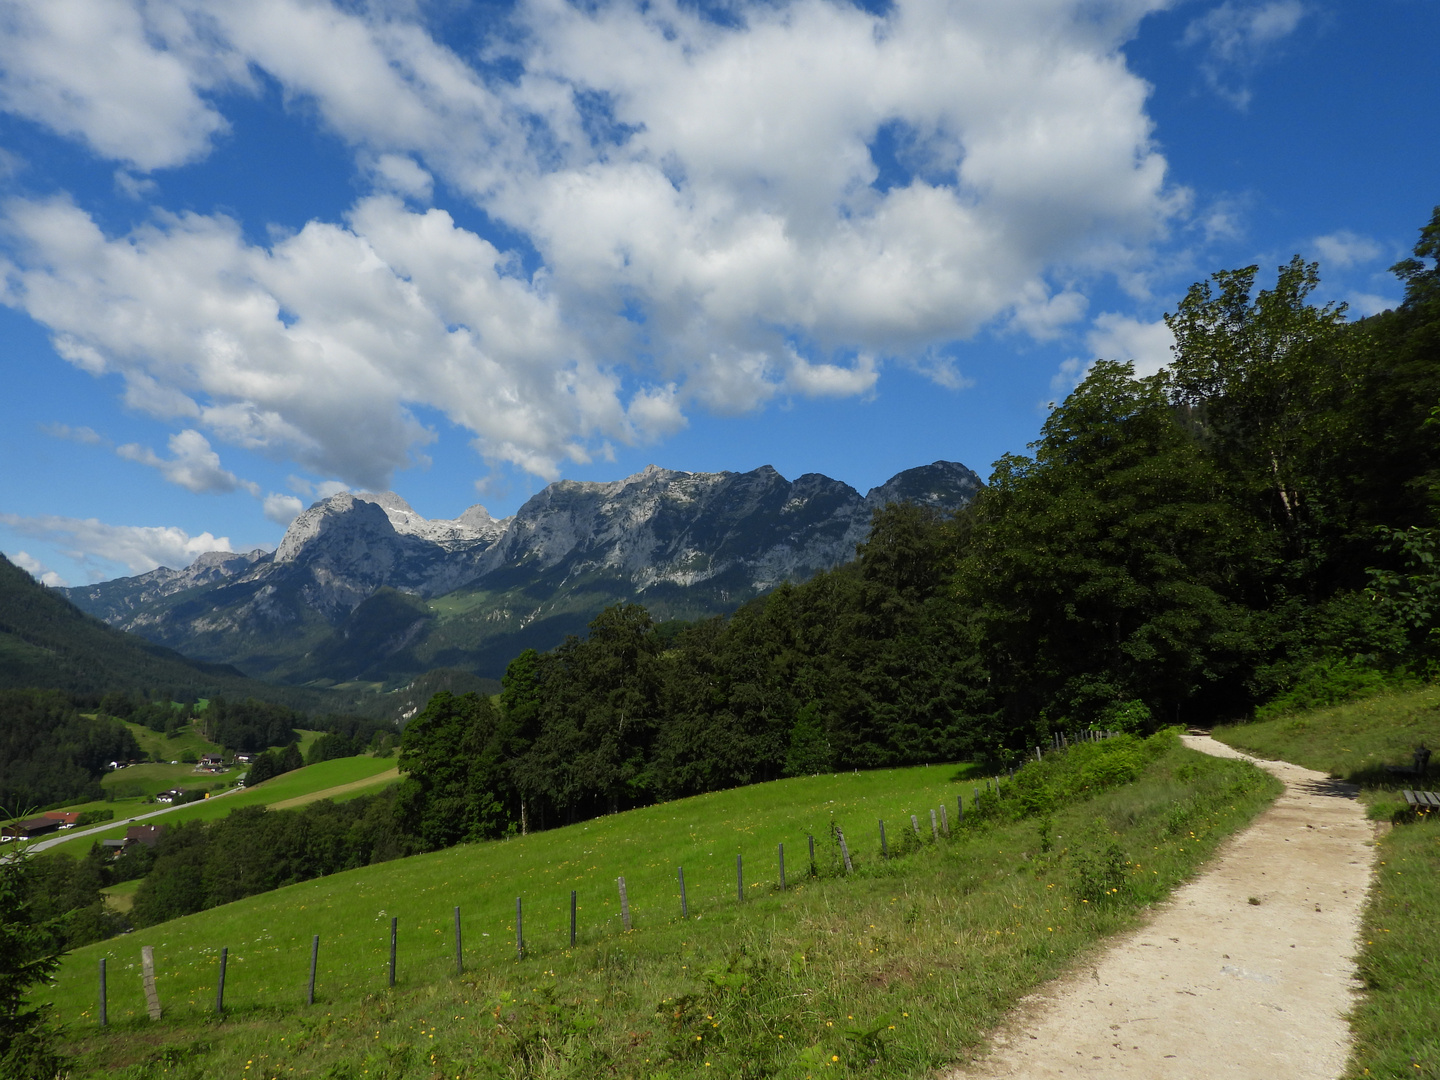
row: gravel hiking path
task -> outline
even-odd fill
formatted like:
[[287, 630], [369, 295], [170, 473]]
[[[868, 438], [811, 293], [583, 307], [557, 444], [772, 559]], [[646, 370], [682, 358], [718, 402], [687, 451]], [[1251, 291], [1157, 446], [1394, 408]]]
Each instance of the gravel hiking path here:
[[1286, 762], [1253, 759], [1204, 735], [1186, 735], [1185, 745], [1213, 755], [1248, 760], [1276, 775], [1286, 786], [1274, 804], [1222, 847], [1208, 869], [1156, 909], [1149, 923], [1022, 1002], [993, 1043], [990, 1055], [948, 1076], [953, 1080], [968, 1078], [1132, 1077], [1159, 1080], [1190, 1078], [1329, 1080], [1342, 1074], [1352, 1042], [1346, 1018], [1356, 987], [1354, 961], [1362, 911], [1376, 855], [1374, 823], [1367, 821], [1353, 786]]

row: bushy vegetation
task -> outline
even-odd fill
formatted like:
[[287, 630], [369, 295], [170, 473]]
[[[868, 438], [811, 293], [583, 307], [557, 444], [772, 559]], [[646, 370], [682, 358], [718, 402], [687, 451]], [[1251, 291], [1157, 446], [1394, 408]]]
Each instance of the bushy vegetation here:
[[275, 746], [284, 746], [299, 740], [295, 727], [307, 726], [305, 714], [280, 705], [252, 698], [230, 703], [222, 696], [210, 701], [202, 717], [207, 738], [233, 751], [252, 752]]

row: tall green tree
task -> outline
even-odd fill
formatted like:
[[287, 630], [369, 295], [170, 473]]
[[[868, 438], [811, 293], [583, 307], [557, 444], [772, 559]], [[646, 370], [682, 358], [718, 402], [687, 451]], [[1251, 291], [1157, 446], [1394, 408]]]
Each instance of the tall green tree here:
[[1210, 281], [1195, 284], [1166, 321], [1175, 337], [1174, 357], [1164, 380], [1171, 398], [1184, 407], [1237, 494], [1250, 498], [1252, 511], [1271, 523], [1295, 550], [1316, 530], [1333, 524], [1337, 494], [1322, 463], [1332, 449], [1346, 440], [1345, 398], [1358, 361], [1342, 304], [1312, 305], [1308, 299], [1319, 283], [1318, 265], [1297, 257], [1279, 269], [1275, 287], [1253, 295], [1258, 266], [1216, 273]]
[[1053, 726], [1100, 723], [1113, 711], [1138, 700], [1155, 716], [1170, 720], [1184, 704], [1239, 672], [1255, 648], [1244, 598], [1254, 573], [1267, 559], [1263, 532], [1227, 499], [1220, 477], [1189, 433], [1178, 423], [1159, 379], [1134, 379], [1132, 365], [1098, 361], [1077, 390], [1049, 415], [1032, 458], [1009, 456], [998, 462], [989, 487], [979, 498], [955, 583], [960, 601], [973, 609], [999, 704], [1002, 736], [1022, 745], [1044, 735]]
[[398, 766], [406, 776], [397, 793], [395, 815], [405, 831], [420, 840], [427, 849], [437, 849], [464, 840], [475, 840], [502, 836], [518, 825], [518, 800], [509, 765], [511, 722], [488, 698], [472, 693], [458, 696], [444, 690], [433, 697], [425, 710], [405, 727]]
[[45, 1007], [30, 1004], [30, 992], [44, 984], [58, 967], [59, 958], [54, 951], [53, 938], [40, 921], [35, 910], [32, 878], [36, 871], [35, 858], [15, 843], [0, 861], [0, 1076], [41, 1080], [58, 1075], [60, 1062], [54, 1048], [55, 1040]]
[[659, 723], [659, 646], [648, 611], [637, 604], [619, 604], [606, 609], [590, 623], [587, 639], [571, 638], [543, 659], [537, 672], [541, 732], [516, 764], [515, 775], [522, 790], [543, 795], [542, 824], [555, 824], [648, 803], [654, 799], [655, 777], [650, 767], [654, 740]]

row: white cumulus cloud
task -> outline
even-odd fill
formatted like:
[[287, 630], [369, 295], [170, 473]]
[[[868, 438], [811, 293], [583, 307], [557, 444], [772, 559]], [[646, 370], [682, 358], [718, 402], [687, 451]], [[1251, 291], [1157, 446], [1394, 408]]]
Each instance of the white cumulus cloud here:
[[1087, 337], [1087, 345], [1096, 358], [1134, 363], [1137, 376], [1143, 377], [1157, 373], [1172, 361], [1175, 338], [1168, 325], [1162, 320], [1146, 322], [1108, 311], [1097, 316]]
[[[1134, 274], [1187, 201], [1170, 186], [1145, 108], [1148, 86], [1128, 70], [1121, 47], [1158, 0], [1015, 0], [1002, 6], [899, 0], [882, 16], [825, 0], [741, 1], [723, 26], [679, 0], [522, 0], [478, 54], [516, 73], [497, 80], [433, 37], [406, 5], [361, 5], [312, 0], [55, 0], [0, 0], [11, 19], [0, 102], [122, 164], [130, 192], [150, 197], [139, 172], [195, 159], [223, 129], [223, 93], [247, 92], [259, 70], [354, 149], [357, 172], [375, 187], [339, 221], [315, 221], [264, 246], [247, 242], [237, 224], [219, 216], [159, 213], [126, 235], [106, 235], [86, 211], [63, 199], [16, 199], [2, 209], [10, 261], [0, 298], [52, 328], [60, 355], [87, 371], [120, 373], [129, 405], [212, 439], [255, 449], [357, 487], [382, 488], [434, 438], [415, 416], [431, 408], [472, 433], [480, 454], [548, 478], [608, 446], [660, 439], [684, 426], [689, 409], [742, 412], [786, 396], [868, 395], [892, 363], [960, 389], [949, 346], [996, 324], [1047, 340], [1085, 316], [1087, 280]], [[534, 274], [439, 207], [419, 211], [438, 191], [459, 196], [520, 236], [541, 262]], [[1277, 36], [1285, 2], [1235, 32], [1258, 44]], [[897, 174], [877, 148], [885, 139], [901, 148]], [[1218, 15], [1207, 48], [1228, 57]]]
[[143, 573], [162, 565], [175, 569], [186, 567], [199, 555], [209, 551], [233, 551], [228, 537], [216, 537], [207, 531], [194, 536], [175, 526], [132, 526], [107, 524], [93, 518], [83, 519], [51, 515], [30, 517], [0, 512], [0, 521], [19, 534], [54, 542], [68, 556], [110, 577], [110, 566], [123, 566], [135, 574]]
[[224, 118], [201, 96], [203, 91], [244, 73], [232, 52], [198, 37], [198, 28], [171, 4], [135, 4], [125, 0], [5, 0], [0, 5], [0, 106], [85, 142], [98, 155], [146, 170], [181, 164], [207, 153], [211, 138], [228, 127]]
[[263, 511], [266, 518], [285, 528], [305, 509], [305, 504], [297, 497], [280, 493], [270, 493], [263, 499]]
[[50, 587], [63, 587], [68, 583], [57, 573], [47, 569], [38, 559], [23, 550], [7, 555], [15, 565], [28, 572], [43, 584]]
[[1348, 230], [1342, 230], [1318, 237], [1313, 241], [1313, 245], [1322, 263], [1328, 266], [1341, 269], [1369, 262], [1379, 258], [1383, 250], [1376, 241]]
[[1226, 0], [1189, 24], [1183, 38], [1183, 44], [1205, 49], [1200, 70], [1213, 91], [1242, 111], [1248, 107], [1252, 95], [1247, 78], [1281, 42], [1295, 32], [1306, 14], [1306, 7], [1298, 0], [1268, 0], [1262, 3], [1242, 3]]
[[1173, 334], [1164, 320], [1146, 322], [1114, 312], [1106, 312], [1096, 316], [1085, 339], [1091, 359], [1070, 358], [1063, 362], [1051, 381], [1051, 390], [1059, 397], [1066, 395], [1083, 381], [1096, 360], [1109, 360], [1132, 363], [1137, 378], [1156, 374], [1173, 360], [1172, 348], [1175, 342]]
[[233, 473], [223, 468], [219, 456], [201, 433], [192, 429], [186, 429], [169, 437], [168, 446], [172, 458], [162, 458], [149, 448], [134, 444], [124, 444], [115, 449], [120, 457], [157, 469], [168, 481], [195, 493], [227, 493], [241, 489], [259, 498], [259, 487], [252, 482], [240, 479]]

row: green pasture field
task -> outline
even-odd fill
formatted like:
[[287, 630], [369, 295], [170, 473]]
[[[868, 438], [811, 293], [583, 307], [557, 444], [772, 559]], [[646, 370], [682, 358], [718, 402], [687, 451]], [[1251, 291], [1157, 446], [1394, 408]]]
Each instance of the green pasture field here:
[[160, 792], [176, 788], [191, 790], [215, 790], [217, 786], [227, 786], [233, 784], [243, 770], [232, 769], [228, 772], [216, 774], [197, 772], [194, 763], [173, 765], [166, 762], [154, 762], [130, 766], [107, 773], [101, 780], [102, 789], [150, 798]]
[[124, 721], [124, 726], [133, 734], [142, 751], [156, 761], [179, 761], [185, 753], [193, 754], [197, 759], [203, 755], [223, 752], [220, 746], [204, 738], [199, 729], [192, 723], [178, 730], [173, 737], [167, 738], [163, 732], [156, 732], [143, 725]]
[[296, 732], [299, 737], [298, 747], [302, 757], [308, 754], [311, 747], [325, 732], [316, 730], [302, 729], [297, 728]]
[[1410, 765], [1414, 747], [1421, 742], [1440, 752], [1440, 687], [1431, 686], [1415, 691], [1385, 694], [1353, 703], [1263, 722], [1215, 729], [1214, 737], [1260, 756], [1282, 759], [1359, 783], [1373, 818], [1398, 823], [1380, 842], [1379, 865], [1366, 910], [1358, 967], [1365, 991], [1350, 1015], [1357, 1042], [1346, 1077], [1440, 1076], [1440, 848], [1440, 821], [1415, 817], [1396, 793], [1406, 787], [1440, 791], [1440, 761], [1433, 761], [1428, 779], [1400, 777], [1384, 772], [1383, 764]]
[[[380, 759], [364, 756], [333, 760], [291, 771], [257, 786], [182, 806], [159, 817], [150, 819], [144, 824], [173, 824], [193, 820], [213, 820], [245, 806], [274, 804], [362, 780], [395, 767], [395, 758]], [[117, 820], [113, 827], [54, 846], [45, 853], [63, 852], [82, 859], [92, 844], [104, 839], [122, 838], [130, 824], [121, 814], [121, 804], [117, 801], [116, 806]], [[132, 803], [126, 808], [130, 817], [155, 810], [154, 805]], [[353, 792], [351, 796], [374, 793], [378, 788], [369, 787]], [[152, 768], [156, 766], [136, 766], [131, 769]]]
[[129, 912], [133, 905], [135, 895], [141, 883], [141, 878], [115, 884], [100, 891], [108, 908], [123, 914]]
[[[1148, 745], [1138, 781], [1094, 797], [1069, 800], [1043, 819], [976, 821], [973, 771], [951, 765], [786, 780], [659, 805], [508, 841], [468, 845], [311, 881], [78, 950], [65, 958], [51, 1001], [68, 1030], [78, 1078], [125, 1071], [124, 1077], [475, 1077], [926, 1076], [974, 1051], [1020, 996], [1062, 971], [1193, 873], [1223, 840], [1271, 801], [1279, 785], [1251, 765], [1195, 754], [1167, 732]], [[142, 945], [154, 946], [164, 1020], [146, 1020], [138, 962]], [[110, 1029], [96, 1029], [96, 961], [108, 962]], [[225, 1020], [213, 1016], [220, 948], [229, 949]], [[320, 937], [316, 1007], [304, 1004], [312, 934]], [[398, 918], [398, 984], [387, 990], [390, 918]], [[841, 874], [831, 821], [845, 829], [855, 873]], [[455, 975], [453, 908], [461, 907], [465, 974]], [[931, 839], [929, 810], [948, 809], [954, 836]], [[633, 929], [623, 930], [616, 878], [626, 879]], [[516, 896], [522, 898], [526, 955], [516, 957]], [[568, 946], [570, 890], [578, 895], [578, 943]], [[690, 916], [682, 919], [676, 869], [684, 865]], [[785, 845], [788, 890], [778, 889], [777, 849]], [[876, 824], [886, 819], [891, 858], [881, 859]], [[807, 833], [816, 837], [816, 876], [810, 876]], [[957, 794], [970, 810], [965, 826], [954, 820]], [[736, 855], [743, 856], [744, 888], [737, 891]]]

